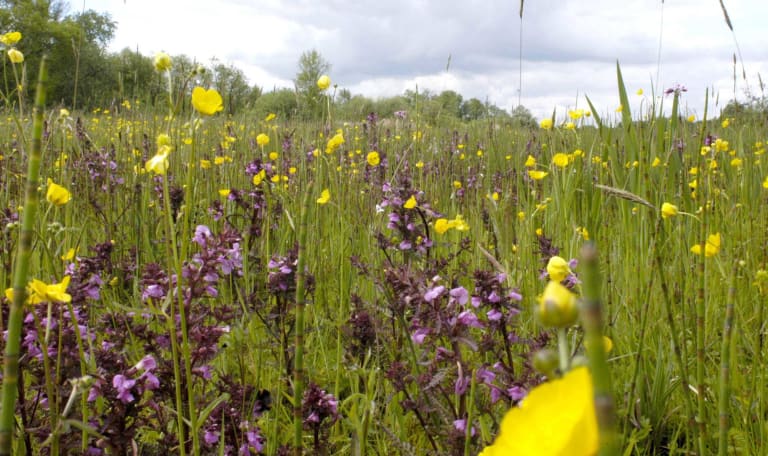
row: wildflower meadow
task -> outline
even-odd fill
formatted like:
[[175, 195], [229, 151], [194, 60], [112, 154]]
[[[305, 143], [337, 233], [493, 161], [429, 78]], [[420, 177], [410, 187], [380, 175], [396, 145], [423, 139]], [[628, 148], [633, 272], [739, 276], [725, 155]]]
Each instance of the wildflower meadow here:
[[[331, 72], [313, 80], [313, 116], [228, 109], [229, 99], [205, 81], [202, 66], [177, 70], [179, 62], [165, 53], [154, 56], [152, 77], [160, 91], [154, 99], [125, 97], [84, 110], [48, 98], [47, 59], [38, 68], [26, 66], [25, 36], [11, 29], [2, 36], [4, 75], [0, 121], [0, 281], [6, 291], [0, 303], [3, 357], [0, 454], [171, 455], [768, 455], [768, 349], [765, 342], [768, 293], [768, 119], [766, 115], [691, 113], [682, 110], [684, 97], [713, 95], [686, 93], [683, 87], [627, 89], [616, 65], [616, 111], [601, 112], [588, 103], [528, 125], [493, 116], [467, 121], [428, 116], [419, 102], [388, 111], [351, 114], [340, 109]], [[630, 111], [633, 96], [644, 100], [639, 111]]]

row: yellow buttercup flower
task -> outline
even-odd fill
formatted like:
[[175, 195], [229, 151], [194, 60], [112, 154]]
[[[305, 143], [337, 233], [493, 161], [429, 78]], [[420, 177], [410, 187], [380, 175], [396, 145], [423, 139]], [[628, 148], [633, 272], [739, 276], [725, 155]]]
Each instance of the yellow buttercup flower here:
[[265, 117], [264, 121], [267, 122], [269, 122], [276, 118], [276, 114], [274, 113], [270, 113]]
[[9, 58], [12, 63], [17, 64], [21, 63], [24, 61], [24, 57], [23, 53], [14, 48], [12, 48], [7, 51], [7, 54]]
[[763, 188], [768, 189], [768, 177], [767, 175], [762, 184], [762, 186]]
[[702, 247], [702, 244], [697, 244], [691, 247], [690, 251], [694, 254], [701, 255], [703, 250], [705, 257], [711, 257], [716, 255], [720, 251], [721, 243], [721, 235], [719, 232], [714, 234], [709, 235], [706, 241]]
[[524, 164], [525, 167], [532, 168], [536, 166], [536, 159], [532, 155], [528, 155], [526, 160]]
[[534, 388], [522, 402], [507, 413], [501, 424], [500, 433], [492, 445], [487, 447], [481, 452], [479, 456], [591, 456], [596, 455], [599, 447], [599, 438], [591, 375], [586, 367], [579, 367], [567, 373], [563, 378], [544, 383]]
[[667, 202], [664, 202], [661, 207], [661, 214], [664, 219], [676, 216], [680, 212], [677, 206]]
[[571, 272], [570, 268], [566, 260], [559, 256], [552, 256], [549, 260], [546, 269], [549, 276], [550, 280], [560, 282], [566, 278]]
[[569, 163], [569, 158], [567, 154], [563, 153], [558, 153], [553, 156], [552, 162], [558, 167], [563, 168], [565, 168]]
[[366, 159], [367, 162], [369, 166], [374, 167], [378, 166], [380, 162], [380, 157], [377, 151], [372, 151], [367, 154]]
[[36, 304], [42, 302], [58, 302], [67, 303], [71, 301], [71, 296], [66, 291], [70, 281], [70, 276], [65, 276], [61, 282], [57, 284], [53, 284], [49, 285], [39, 280], [35, 279], [30, 282], [29, 287], [30, 294], [28, 299], [30, 304]]
[[61, 206], [67, 204], [71, 199], [71, 193], [65, 188], [53, 182], [49, 177], [47, 180], [47, 187], [46, 198], [48, 202], [57, 206]]
[[318, 198], [316, 202], [321, 205], [323, 205], [329, 202], [331, 197], [330, 192], [328, 189], [323, 189], [325, 190], [322, 190], [320, 198]]
[[198, 86], [193, 89], [192, 96], [192, 104], [195, 110], [201, 114], [209, 116], [223, 110], [223, 101], [221, 95], [214, 89], [207, 90]]
[[160, 147], [156, 155], [151, 158], [145, 163], [145, 167], [146, 171], [150, 171], [156, 174], [161, 175], [165, 174], [169, 166], [168, 156], [171, 150], [169, 146], [165, 145]]
[[416, 207], [417, 205], [417, 201], [415, 197], [416, 196], [411, 195], [411, 196], [402, 206], [406, 209], [412, 209]]
[[440, 218], [435, 221], [434, 226], [435, 231], [439, 234], [443, 234], [448, 231], [451, 227], [451, 226], [450, 222], [446, 219], [444, 218]]
[[0, 35], [0, 42], [4, 45], [9, 47], [14, 45], [20, 41], [22, 37], [21, 33], [17, 31], [13, 31], [15, 32], [10, 32]]
[[162, 73], [171, 69], [172, 65], [171, 57], [166, 53], [162, 52], [158, 52], [154, 58], [154, 66], [155, 70]]
[[543, 119], [540, 123], [540, 126], [542, 129], [549, 130], [553, 127], [553, 122], [551, 118], [545, 118], [547, 119]]
[[536, 180], [540, 180], [547, 176], [548, 172], [536, 170], [528, 170], [528, 174], [531, 179]]
[[346, 142], [340, 129], [334, 136], [329, 139], [326, 145], [326, 154], [330, 154], [336, 151], [341, 145]]
[[317, 81], [317, 85], [319, 89], [323, 91], [327, 89], [330, 86], [331, 82], [330, 77], [326, 75], [322, 75]]
[[257, 135], [256, 140], [258, 146], [263, 147], [269, 144], [270, 140], [269, 136], [263, 133], [259, 133], [261, 134]]

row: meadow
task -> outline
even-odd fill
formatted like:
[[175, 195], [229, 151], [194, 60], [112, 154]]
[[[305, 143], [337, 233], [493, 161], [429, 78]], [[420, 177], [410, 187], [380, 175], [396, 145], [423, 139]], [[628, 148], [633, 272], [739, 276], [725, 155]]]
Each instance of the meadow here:
[[[324, 118], [314, 121], [221, 114], [221, 96], [204, 88], [169, 94], [167, 109], [128, 99], [99, 109], [74, 112], [39, 99], [34, 113], [8, 97], [0, 126], [1, 281], [7, 289], [2, 305], [4, 339], [3, 413], [12, 421], [0, 428], [0, 438], [13, 454], [404, 454], [596, 454], [650, 455], [655, 454], [768, 454], [768, 416], [765, 309], [768, 290], [768, 171], [765, 118], [692, 116], [679, 110], [681, 90], [652, 94], [628, 93], [617, 71], [617, 112], [601, 113], [588, 107], [555, 113], [534, 129], [493, 120], [427, 123], [417, 108], [391, 116], [335, 117], [333, 91], [320, 79]], [[11, 339], [20, 341], [17, 373], [13, 370]], [[631, 96], [644, 98], [641, 112], [629, 112]], [[525, 416], [503, 420], [509, 409], [525, 410]], [[585, 365], [593, 374], [573, 387]]]

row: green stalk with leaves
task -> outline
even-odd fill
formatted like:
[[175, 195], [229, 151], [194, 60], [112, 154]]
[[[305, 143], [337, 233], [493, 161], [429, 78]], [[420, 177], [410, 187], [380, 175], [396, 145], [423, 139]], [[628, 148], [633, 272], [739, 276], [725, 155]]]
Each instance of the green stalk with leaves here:
[[27, 177], [25, 189], [25, 202], [22, 217], [19, 247], [14, 267], [13, 288], [13, 299], [11, 304], [8, 322], [8, 333], [4, 358], [4, 369], [2, 395], [0, 406], [0, 455], [11, 455], [13, 448], [13, 431], [15, 424], [15, 409], [17, 397], [19, 373], [19, 361], [24, 309], [24, 304], [27, 298], [26, 286], [28, 281], [30, 260], [32, 248], [33, 231], [39, 204], [38, 183], [42, 151], [43, 115], [46, 98], [46, 85], [47, 81], [46, 58], [42, 57], [35, 99], [33, 120], [33, 137], [32, 150], [28, 160]]
[[302, 401], [306, 379], [306, 373], [304, 369], [304, 335], [305, 311], [306, 257], [308, 253], [306, 248], [307, 238], [307, 223], [310, 200], [313, 190], [313, 185], [311, 181], [304, 190], [305, 194], [302, 203], [298, 235], [298, 251], [295, 305], [295, 342], [293, 407], [294, 431], [294, 455], [299, 456], [303, 455], [303, 424]]

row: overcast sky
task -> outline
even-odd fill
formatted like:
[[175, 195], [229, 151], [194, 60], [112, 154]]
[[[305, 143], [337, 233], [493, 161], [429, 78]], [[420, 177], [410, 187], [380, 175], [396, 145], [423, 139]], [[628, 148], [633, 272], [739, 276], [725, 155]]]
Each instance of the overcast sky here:
[[[706, 88], [720, 101], [715, 113], [735, 96], [744, 101], [746, 88], [760, 95], [759, 73], [768, 85], [768, 0], [724, 0], [741, 50], [747, 80], [742, 79], [742, 61], [738, 62], [735, 93], [733, 55], [737, 52], [734, 36], [728, 28], [718, 0], [624, 0], [527, 0], [521, 23], [517, 0], [152, 0], [73, 0], [72, 10], [83, 8], [109, 13], [118, 26], [110, 50], [117, 51], [127, 47], [150, 56], [159, 51], [187, 55], [207, 64], [214, 58], [242, 69], [251, 82], [266, 89], [292, 86], [300, 54], [314, 47], [332, 64], [331, 79], [338, 86], [373, 98], [400, 94], [408, 89], [455, 90], [467, 98], [475, 97], [509, 110], [521, 102], [539, 118], [550, 115], [555, 107], [562, 116], [569, 108], [586, 107], [585, 93], [603, 114], [612, 113], [618, 104], [615, 64], [618, 59], [634, 106], [648, 102], [658, 78], [657, 93], [678, 83], [689, 89], [682, 99], [690, 112], [701, 116]], [[519, 58], [522, 26], [522, 86]], [[642, 87], [645, 96], [634, 95]]]

